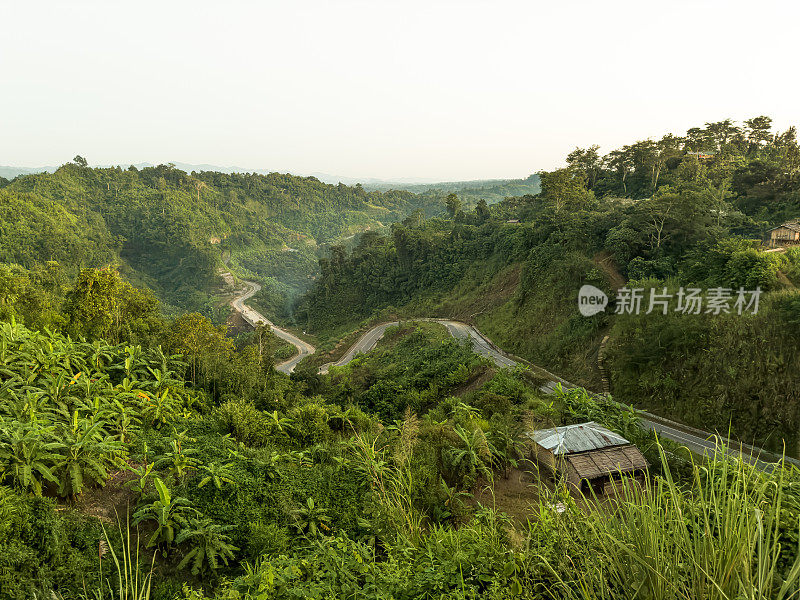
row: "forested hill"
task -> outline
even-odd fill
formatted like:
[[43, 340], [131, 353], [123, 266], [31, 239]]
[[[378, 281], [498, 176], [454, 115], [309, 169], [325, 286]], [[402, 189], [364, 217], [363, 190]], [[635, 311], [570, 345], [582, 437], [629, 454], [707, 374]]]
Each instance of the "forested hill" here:
[[[369, 235], [349, 254], [335, 248], [303, 305], [306, 326], [321, 336], [335, 336], [362, 320], [393, 315], [450, 317], [473, 322], [500, 345], [573, 381], [604, 391], [597, 358], [602, 338], [610, 336], [603, 350], [612, 393], [618, 398], [707, 429], [715, 427], [780, 449], [783, 438], [794, 455], [800, 421], [800, 386], [796, 375], [800, 367], [800, 247], [781, 252], [765, 252], [761, 242], [769, 227], [800, 215], [800, 154], [795, 131], [773, 132], [768, 117], [757, 117], [742, 126], [726, 121], [688, 130], [687, 135], [637, 142], [600, 157], [596, 146], [570, 153], [566, 168], [542, 174], [542, 192], [467, 211], [454, 210], [451, 219], [432, 219], [417, 225], [396, 225], [389, 236]], [[647, 297], [639, 315], [613, 314], [615, 291], [626, 282], [631, 286], [677, 294], [679, 287], [763, 289], [759, 314], [683, 314], [675, 311], [675, 298], [669, 314], [647, 313]], [[613, 301], [606, 313], [585, 318], [578, 312], [577, 292], [584, 283], [603, 289]]]
[[386, 191], [392, 189], [399, 189], [423, 195], [430, 198], [443, 197], [451, 193], [457, 193], [464, 207], [473, 208], [482, 200], [489, 204], [497, 203], [509, 197], [532, 195], [540, 192], [540, 178], [538, 174], [533, 174], [524, 179], [507, 179], [446, 182], [430, 184], [411, 184], [401, 185], [390, 183], [365, 184], [365, 188]]
[[418, 210], [429, 217], [445, 210], [440, 200], [423, 198], [405, 191], [368, 192], [360, 186], [330, 185], [315, 179], [275, 173], [267, 175], [206, 172], [188, 174], [168, 165], [149, 168], [87, 168], [82, 159], [49, 173], [32, 174], [9, 181], [0, 179], [0, 261], [28, 268], [54, 260], [71, 276], [81, 267], [116, 263], [133, 283], [154, 289], [162, 299], [175, 306], [196, 309], [206, 306], [223, 250], [229, 251], [234, 268], [265, 283], [268, 298], [262, 301], [278, 312], [292, 295], [305, 287], [317, 268], [317, 254], [324, 245], [364, 230], [379, 229]]

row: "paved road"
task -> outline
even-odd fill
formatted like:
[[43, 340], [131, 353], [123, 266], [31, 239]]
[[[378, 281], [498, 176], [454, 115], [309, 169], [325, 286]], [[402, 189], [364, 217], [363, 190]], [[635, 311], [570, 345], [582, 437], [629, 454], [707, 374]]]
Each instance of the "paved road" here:
[[[641, 411], [637, 410], [643, 426], [654, 430], [661, 436], [686, 447], [695, 453], [713, 457], [717, 444], [717, 435], [699, 430]], [[512, 367], [520, 364], [494, 345], [474, 327], [461, 322], [441, 319], [414, 319], [442, 323], [454, 338], [470, 340], [474, 351], [480, 355], [488, 357], [500, 367]], [[399, 322], [390, 322], [376, 326], [365, 333], [338, 362], [325, 364], [320, 369], [320, 373], [327, 373], [331, 366], [341, 366], [347, 364], [360, 353], [366, 353], [373, 349], [389, 327], [396, 325]], [[727, 440], [729, 452], [764, 470], [769, 470], [779, 457], [771, 453], [758, 448]], [[571, 383], [548, 373], [551, 379], [539, 388], [547, 394], [553, 394], [559, 385], [566, 389], [578, 387]], [[785, 462], [800, 466], [800, 460], [786, 457]]]
[[343, 356], [339, 361], [328, 363], [320, 367], [319, 374], [326, 374], [332, 366], [343, 366], [351, 361], [360, 353], [366, 353], [372, 350], [383, 336], [388, 328], [399, 324], [397, 321], [384, 323], [374, 327], [361, 336]]
[[314, 347], [296, 336], [276, 326], [269, 320], [258, 312], [244, 303], [262, 288], [258, 283], [247, 281], [242, 282], [247, 285], [247, 290], [232, 300], [230, 304], [235, 310], [239, 312], [247, 323], [254, 327], [259, 324], [268, 325], [276, 336], [289, 342], [297, 348], [298, 354], [283, 363], [276, 365], [276, 370], [286, 373], [291, 373], [299, 362], [316, 351]]

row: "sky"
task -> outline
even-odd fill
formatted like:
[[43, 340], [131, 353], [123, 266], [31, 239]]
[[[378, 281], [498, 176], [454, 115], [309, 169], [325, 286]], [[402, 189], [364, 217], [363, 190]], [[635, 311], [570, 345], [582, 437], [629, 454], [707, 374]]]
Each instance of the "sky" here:
[[149, 2], [0, 0], [0, 164], [18, 166], [59, 165], [80, 153], [92, 164], [187, 162], [297, 173], [325, 172], [345, 177], [438, 180], [524, 177], [536, 171], [560, 167], [569, 150], [597, 143], [604, 152], [631, 142], [727, 118], [739, 120], [762, 114], [771, 115], [778, 130], [800, 122], [800, 78], [796, 66], [800, 2], [677, 1], [666, 2], [576, 1], [527, 2], [458, 0], [282, 1], [201, 0]]

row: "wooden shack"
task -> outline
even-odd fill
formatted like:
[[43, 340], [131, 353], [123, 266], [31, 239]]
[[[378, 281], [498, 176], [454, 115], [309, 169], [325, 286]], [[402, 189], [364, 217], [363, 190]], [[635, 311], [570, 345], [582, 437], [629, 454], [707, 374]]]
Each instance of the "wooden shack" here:
[[781, 225], [768, 230], [769, 238], [769, 245], [772, 247], [779, 247], [800, 244], [800, 218], [786, 222]]
[[588, 494], [591, 490], [598, 494], [607, 493], [622, 476], [629, 476], [642, 483], [648, 463], [637, 447], [621, 436], [593, 422], [584, 423], [534, 431], [527, 434], [527, 438], [531, 441], [532, 457], [540, 466], [559, 476], [563, 476], [574, 489]]

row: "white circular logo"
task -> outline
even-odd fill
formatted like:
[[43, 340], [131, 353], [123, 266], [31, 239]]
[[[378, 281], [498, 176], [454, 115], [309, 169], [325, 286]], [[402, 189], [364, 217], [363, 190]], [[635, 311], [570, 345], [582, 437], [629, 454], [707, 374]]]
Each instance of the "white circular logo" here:
[[608, 296], [601, 290], [591, 285], [584, 285], [579, 289], [578, 300], [578, 305], [580, 313], [584, 316], [589, 317], [604, 311], [608, 303]]

